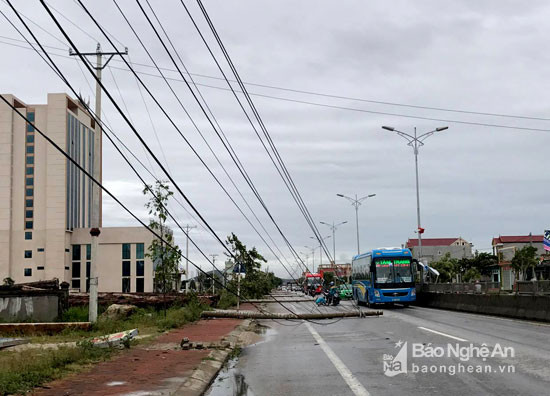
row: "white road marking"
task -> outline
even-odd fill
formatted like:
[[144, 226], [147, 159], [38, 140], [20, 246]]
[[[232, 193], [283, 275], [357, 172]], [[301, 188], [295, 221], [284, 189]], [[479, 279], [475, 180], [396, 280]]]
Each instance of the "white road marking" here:
[[314, 338], [338, 371], [353, 393], [357, 396], [370, 396], [370, 394], [357, 379], [333, 351], [330, 347], [319, 334], [308, 322], [304, 322], [306, 326]]
[[443, 336], [460, 341], [466, 342], [468, 340], [451, 335], [441, 332], [427, 328], [419, 326], [418, 328], [423, 330], [437, 334]]

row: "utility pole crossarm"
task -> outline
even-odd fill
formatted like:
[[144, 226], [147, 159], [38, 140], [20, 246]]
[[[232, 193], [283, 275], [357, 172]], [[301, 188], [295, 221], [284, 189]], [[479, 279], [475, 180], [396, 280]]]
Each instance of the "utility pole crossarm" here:
[[73, 51], [72, 47], [69, 50], [69, 56], [81, 56], [85, 57], [90, 56], [109, 56], [109, 57], [104, 64], [95, 66], [86, 58], [85, 58], [90, 64], [90, 66], [96, 70], [103, 70], [108, 64], [115, 55], [128, 55], [128, 48], [126, 47], [124, 52], [120, 51], [106, 52], [101, 51], [100, 43], [98, 44], [96, 52], [83, 52]]

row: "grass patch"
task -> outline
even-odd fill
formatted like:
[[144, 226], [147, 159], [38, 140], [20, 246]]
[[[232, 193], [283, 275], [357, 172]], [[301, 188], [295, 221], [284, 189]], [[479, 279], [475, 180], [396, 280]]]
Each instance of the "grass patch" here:
[[220, 297], [216, 307], [219, 309], [226, 309], [237, 305], [237, 297], [233, 294], [224, 289], [220, 294]]
[[94, 348], [87, 344], [75, 347], [61, 347], [57, 350], [47, 349], [40, 350], [36, 349], [23, 352], [12, 352], [4, 351], [0, 353], [0, 395], [23, 393], [48, 381], [58, 378], [67, 373], [76, 370], [86, 364], [107, 360], [115, 351], [108, 348], [104, 349], [98, 348]]
[[[200, 318], [200, 313], [209, 307], [202, 304], [196, 299], [192, 299], [184, 306], [173, 306], [168, 308], [165, 314], [164, 310], [157, 310], [153, 308], [138, 308], [136, 312], [127, 318], [120, 320], [106, 320], [99, 317], [97, 323], [93, 325], [90, 331], [67, 329], [55, 335], [36, 335], [30, 339], [32, 343], [53, 343], [73, 341], [78, 341], [87, 338], [104, 335], [137, 328], [139, 331], [140, 335], [157, 334], [164, 331], [180, 327], [187, 323], [195, 321]], [[64, 321], [82, 321], [86, 321], [88, 316], [88, 306], [83, 307], [71, 307], [64, 313], [61, 319]], [[100, 312], [104, 311], [106, 307], [101, 307]]]
[[[184, 306], [173, 306], [164, 311], [151, 308], [138, 308], [136, 312], [124, 320], [105, 320], [100, 318], [90, 331], [67, 329], [56, 335], [36, 335], [30, 338], [32, 343], [54, 343], [78, 341], [76, 347], [63, 346], [56, 349], [27, 349], [19, 352], [5, 351], [0, 351], [0, 395], [23, 393], [51, 380], [59, 378], [68, 373], [80, 370], [86, 365], [109, 359], [115, 350], [108, 348], [104, 349], [92, 347], [90, 343], [85, 341], [93, 337], [109, 334], [131, 329], [138, 328], [140, 335], [153, 335], [146, 340], [131, 341], [127, 347], [150, 342], [161, 332], [178, 327], [190, 322], [198, 320], [202, 311], [210, 308], [201, 304], [198, 299], [192, 299]], [[88, 307], [72, 307], [63, 314], [61, 320], [68, 321], [86, 321], [88, 316]], [[106, 307], [101, 307], [100, 312], [104, 311]]]

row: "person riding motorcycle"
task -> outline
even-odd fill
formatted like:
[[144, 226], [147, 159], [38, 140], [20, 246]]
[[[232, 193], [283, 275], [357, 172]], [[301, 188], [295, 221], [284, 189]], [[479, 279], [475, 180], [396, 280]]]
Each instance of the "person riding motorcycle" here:
[[335, 285], [334, 281], [331, 281], [330, 283], [330, 287], [328, 293], [328, 299], [329, 299], [328, 303], [330, 304], [332, 303], [335, 296], [339, 293], [338, 289]]

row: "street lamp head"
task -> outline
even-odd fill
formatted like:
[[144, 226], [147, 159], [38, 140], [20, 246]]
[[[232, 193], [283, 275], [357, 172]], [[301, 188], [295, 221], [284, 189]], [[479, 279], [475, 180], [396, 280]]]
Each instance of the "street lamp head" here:
[[448, 126], [444, 126], [446, 127], [442, 127], [436, 128], [436, 131], [443, 131], [449, 128]]
[[373, 197], [377, 195], [375, 194], [372, 194], [368, 195], [368, 197]]
[[320, 224], [322, 224], [330, 226], [332, 224], [325, 223], [327, 222], [320, 221]]
[[382, 126], [382, 129], [388, 130], [389, 131], [393, 131], [391, 132], [395, 131], [395, 128], [388, 126]]
[[344, 197], [344, 195], [342, 194], [335, 194], [340, 197]]

